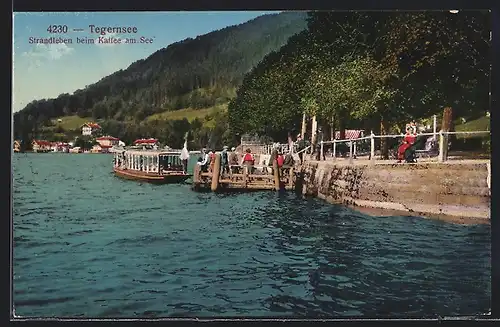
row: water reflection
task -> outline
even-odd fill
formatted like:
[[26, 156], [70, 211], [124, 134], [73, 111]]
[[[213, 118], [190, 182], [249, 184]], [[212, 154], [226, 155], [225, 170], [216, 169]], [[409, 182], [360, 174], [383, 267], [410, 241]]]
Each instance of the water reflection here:
[[[479, 313], [471, 308], [489, 308], [490, 280], [488, 274], [490, 267], [488, 245], [489, 228], [485, 226], [463, 226], [413, 217], [371, 217], [341, 206], [326, 206], [314, 201], [298, 199], [293, 195], [287, 196], [261, 195], [267, 205], [259, 207], [254, 216], [263, 227], [277, 232], [258, 248], [263, 252], [279, 252], [286, 261], [274, 261], [268, 277], [278, 283], [283, 294], [270, 297], [265, 300], [272, 312], [290, 312], [298, 316], [344, 316], [361, 315], [374, 317], [391, 316], [430, 316]], [[468, 310], [463, 302], [471, 303]], [[394, 307], [398, 307], [399, 313], [394, 312]], [[478, 300], [477, 294], [483, 294]]]

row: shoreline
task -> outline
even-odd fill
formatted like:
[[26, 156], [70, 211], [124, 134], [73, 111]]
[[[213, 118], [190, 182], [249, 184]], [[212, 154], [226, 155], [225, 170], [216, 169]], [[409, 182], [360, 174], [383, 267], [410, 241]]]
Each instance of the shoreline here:
[[[443, 213], [439, 214], [432, 214], [424, 212], [418, 212], [401, 209], [395, 209], [372, 206], [374, 207], [348, 204], [342, 204], [346, 207], [364, 214], [376, 217], [386, 218], [390, 218], [394, 216], [401, 216], [416, 217], [426, 219], [442, 221], [449, 223], [464, 225], [491, 225], [491, 219], [486, 217], [470, 217], [446, 214]], [[331, 202], [326, 198], [319, 196], [317, 198], [332, 204], [340, 204], [335, 202]]]
[[[387, 160], [382, 163], [359, 160], [353, 165], [347, 160], [307, 161], [299, 169], [300, 174], [295, 183], [295, 190], [307, 197], [312, 196], [332, 204], [340, 204], [359, 212], [374, 216], [410, 216], [443, 221], [462, 225], [481, 224], [491, 225], [490, 194], [491, 183], [490, 178], [491, 169], [489, 160], [459, 160], [442, 163], [433, 162], [410, 164], [397, 164]], [[112, 154], [110, 153], [95, 153], [90, 152], [73, 154]], [[50, 153], [59, 153], [72, 154], [63, 152], [46, 152]], [[18, 153], [38, 153], [36, 152], [14, 152]]]

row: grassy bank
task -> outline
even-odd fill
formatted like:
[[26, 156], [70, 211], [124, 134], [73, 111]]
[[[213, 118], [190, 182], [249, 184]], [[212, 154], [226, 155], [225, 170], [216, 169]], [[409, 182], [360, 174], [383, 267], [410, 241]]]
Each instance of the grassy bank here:
[[[55, 118], [51, 120], [53, 126], [48, 127], [51, 129], [57, 129], [58, 127], [62, 128], [67, 131], [70, 131], [79, 130], [82, 125], [87, 122], [93, 122], [93, 119], [90, 117], [85, 117], [83, 118], [76, 115], [72, 115], [74, 116], [64, 116]], [[60, 122], [58, 121], [61, 120]]]
[[184, 118], [191, 122], [196, 119], [204, 120], [207, 116], [211, 116], [219, 112], [226, 111], [227, 109], [227, 104], [222, 104], [215, 106], [211, 107], [202, 109], [196, 109], [188, 108], [172, 111], [167, 111], [160, 113], [154, 114], [146, 118], [147, 121], [158, 120], [180, 120]]

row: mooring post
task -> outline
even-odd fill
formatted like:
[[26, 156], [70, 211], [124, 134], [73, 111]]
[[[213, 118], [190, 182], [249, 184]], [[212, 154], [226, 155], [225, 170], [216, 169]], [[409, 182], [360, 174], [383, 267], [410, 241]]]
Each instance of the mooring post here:
[[373, 162], [375, 159], [375, 136], [372, 129], [370, 137], [370, 158]]
[[435, 139], [437, 135], [437, 115], [434, 115], [433, 118], [433, 135]]
[[349, 164], [352, 164], [353, 162], [353, 143], [351, 139], [349, 142], [350, 153], [349, 158]]
[[439, 133], [439, 153], [438, 160], [439, 162], [443, 162], [446, 161], [446, 150], [448, 149], [444, 148], [447, 146], [447, 141], [445, 136], [442, 130]]
[[273, 170], [274, 178], [275, 190], [278, 191], [279, 191], [281, 187], [280, 186], [280, 170], [277, 163], [277, 160], [274, 160], [273, 163]]
[[336, 157], [336, 141], [334, 138], [333, 143], [333, 153], [332, 153], [334, 160]]
[[450, 132], [452, 124], [452, 108], [447, 106], [444, 110], [443, 115], [442, 127], [439, 133], [440, 134], [439, 147], [440, 152], [439, 155], [439, 162], [443, 162], [447, 161], [448, 153], [448, 146], [449, 136], [448, 132]]
[[194, 168], [193, 175], [193, 180], [194, 184], [200, 183], [199, 182], [200, 166], [201, 165], [196, 164]]
[[320, 142], [320, 156], [319, 160], [321, 161], [323, 157], [324, 149], [324, 144], [322, 139]]
[[216, 154], [215, 156], [215, 160], [212, 172], [211, 189], [211, 190], [215, 192], [218, 188], [219, 184], [220, 168], [221, 164], [221, 156], [220, 154]]
[[305, 138], [306, 128], [306, 113], [303, 113], [302, 119], [301, 130], [301, 137], [304, 138]]
[[487, 165], [488, 176], [487, 177], [487, 184], [489, 189], [491, 190], [491, 162], [488, 162]]
[[248, 187], [247, 186], [248, 180], [248, 167], [250, 166], [246, 165], [243, 165], [242, 168], [243, 174], [243, 178], [244, 188]]

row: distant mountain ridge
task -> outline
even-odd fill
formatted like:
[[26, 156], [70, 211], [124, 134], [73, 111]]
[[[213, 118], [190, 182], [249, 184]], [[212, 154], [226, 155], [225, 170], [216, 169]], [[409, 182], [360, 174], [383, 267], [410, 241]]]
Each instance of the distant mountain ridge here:
[[72, 94], [63, 94], [53, 99], [34, 101], [14, 115], [15, 137], [20, 138], [26, 129], [32, 129], [47, 123], [54, 117], [75, 115], [97, 119], [124, 121], [141, 121], [152, 114], [184, 108], [205, 108], [227, 103], [235, 94], [235, 90], [241, 83], [245, 74], [249, 71], [269, 53], [278, 49], [286, 43], [289, 37], [305, 29], [307, 24], [305, 12], [286, 12], [277, 14], [265, 15], [235, 26], [228, 27], [194, 38], [190, 38], [172, 44], [155, 52], [147, 58], [135, 62], [126, 69], [118, 71]]

